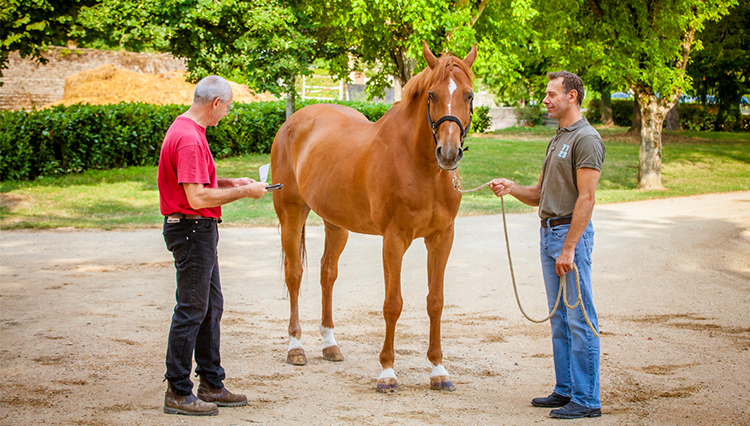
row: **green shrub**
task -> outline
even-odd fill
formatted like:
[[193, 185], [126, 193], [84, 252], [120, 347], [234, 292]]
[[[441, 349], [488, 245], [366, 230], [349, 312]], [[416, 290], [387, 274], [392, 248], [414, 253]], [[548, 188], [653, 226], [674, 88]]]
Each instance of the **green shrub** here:
[[492, 118], [490, 115], [490, 106], [480, 106], [475, 108], [472, 117], [471, 131], [477, 133], [485, 133], [491, 128], [492, 124]]
[[520, 126], [529, 127], [533, 127], [539, 125], [544, 125], [545, 121], [543, 113], [539, 106], [530, 106], [523, 108], [517, 108], [517, 121]]
[[[615, 125], [625, 127], [630, 127], [632, 123], [633, 100], [628, 100], [612, 99], [611, 102], [613, 121]], [[592, 99], [589, 103], [585, 116], [590, 123], [595, 124], [601, 123], [601, 110], [602, 104], [600, 99]]]
[[690, 104], [684, 103], [679, 106], [679, 114], [680, 126], [682, 129], [699, 131], [713, 130], [716, 119], [716, 112], [699, 104]]
[[750, 132], [750, 115], [744, 115], [744, 114], [740, 117], [738, 130], [744, 132]]
[[616, 126], [626, 127], [630, 127], [632, 125], [633, 105], [634, 100], [629, 100], [613, 99], [611, 102], [613, 120]]
[[589, 101], [587, 109], [585, 115], [590, 124], [601, 124], [601, 109], [602, 103], [600, 99], [593, 99]]
[[2, 176], [5, 179], [19, 180], [24, 178], [30, 174], [34, 156], [34, 151], [30, 140], [34, 137], [28, 129], [29, 125], [23, 118], [24, 113], [11, 111], [0, 115], [0, 156], [0, 171], [5, 171]]
[[[98, 105], [78, 104], [67, 107], [59, 106], [42, 110], [0, 112], [0, 180], [22, 180], [94, 169], [106, 169], [130, 166], [157, 165], [161, 144], [166, 131], [177, 116], [188, 109], [183, 105], [153, 105], [141, 103], [121, 103], [114, 105]], [[283, 101], [233, 104], [233, 110], [218, 126], [207, 128], [207, 134], [214, 155], [219, 158], [250, 153], [268, 153], [276, 133], [285, 120], [285, 105]], [[360, 110], [370, 121], [376, 121], [389, 109], [391, 105], [360, 102], [336, 102]], [[307, 101], [299, 103], [298, 108], [317, 102]]]
[[263, 102], [247, 104], [234, 104], [232, 111], [217, 126], [207, 128], [206, 134], [211, 146], [212, 151], [215, 157], [222, 158], [241, 155], [247, 153], [265, 153], [269, 152], [276, 133], [285, 120], [285, 105], [283, 101]]

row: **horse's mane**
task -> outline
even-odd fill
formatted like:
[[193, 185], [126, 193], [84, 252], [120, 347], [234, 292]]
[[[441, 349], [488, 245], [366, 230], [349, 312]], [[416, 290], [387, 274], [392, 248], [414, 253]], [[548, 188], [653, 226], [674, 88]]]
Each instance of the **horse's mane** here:
[[394, 104], [393, 109], [402, 109], [418, 96], [424, 93], [437, 81], [441, 81], [445, 79], [449, 71], [455, 66], [465, 72], [469, 79], [470, 84], [473, 86], [474, 73], [463, 61], [456, 57], [451, 55], [445, 55], [440, 57], [436, 66], [432, 69], [426, 68], [416, 76], [410, 79], [403, 89], [402, 96], [402, 100]]

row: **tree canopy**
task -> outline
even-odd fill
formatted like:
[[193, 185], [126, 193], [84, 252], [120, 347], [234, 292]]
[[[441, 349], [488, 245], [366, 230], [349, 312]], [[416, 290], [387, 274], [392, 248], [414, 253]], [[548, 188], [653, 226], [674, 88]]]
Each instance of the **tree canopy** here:
[[613, 84], [625, 82], [636, 95], [640, 108], [642, 122], [638, 185], [642, 189], [658, 189], [662, 187], [661, 174], [662, 124], [666, 115], [682, 93], [691, 88], [691, 81], [686, 71], [696, 31], [702, 30], [706, 22], [719, 19], [735, 4], [736, 0], [658, 0], [646, 2], [639, 0], [580, 0], [575, 2], [547, 4], [556, 14], [555, 18], [560, 28], [553, 33], [562, 43], [556, 55], [556, 63], [581, 69], [595, 67], [600, 76]]
[[736, 121], [740, 114], [739, 107], [742, 95], [750, 92], [750, 38], [750, 0], [740, 0], [738, 4], [716, 24], [708, 25], [695, 36], [702, 44], [703, 48], [694, 54], [692, 63], [688, 65], [688, 74], [692, 77], [694, 86], [704, 104], [711, 95], [720, 105], [716, 124], [718, 128], [723, 128], [728, 121]]
[[48, 45], [56, 44], [65, 44], [71, 39], [69, 33], [75, 27], [78, 14], [82, 7], [94, 4], [97, 0], [3, 0], [0, 9], [0, 76], [2, 76], [2, 70], [6, 69], [10, 52], [18, 51], [21, 57], [29, 57], [42, 63], [47, 63], [43, 55]]

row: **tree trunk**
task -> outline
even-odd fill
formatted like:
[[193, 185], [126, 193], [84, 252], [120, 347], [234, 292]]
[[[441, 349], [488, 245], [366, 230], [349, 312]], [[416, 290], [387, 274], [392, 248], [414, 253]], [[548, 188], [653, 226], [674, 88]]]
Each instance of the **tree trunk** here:
[[397, 73], [393, 79], [398, 81], [394, 85], [394, 100], [401, 100], [401, 91], [412, 76], [417, 65], [417, 61], [414, 59], [407, 56], [407, 52], [405, 49], [397, 48], [391, 52], [391, 54], [397, 69]]
[[614, 126], [613, 116], [611, 102], [611, 92], [607, 89], [601, 91], [601, 118], [603, 126]]
[[675, 104], [669, 111], [666, 116], [664, 128], [667, 130], [680, 130], [679, 117], [679, 109], [678, 107], [679, 103], [675, 103]]
[[[667, 96], [657, 97], [652, 85], [648, 83], [635, 81], [630, 84], [640, 108], [641, 134], [638, 181], [638, 189], [645, 190], [663, 189], [661, 178], [662, 154], [662, 127], [668, 111], [677, 104], [681, 93], [677, 90]], [[689, 57], [690, 49], [695, 32], [695, 28], [690, 28], [681, 36], [681, 54], [675, 62], [673, 68], [680, 71], [683, 77]], [[635, 116], [633, 125], [635, 126]]]
[[639, 164], [638, 183], [637, 187], [641, 190], [655, 190], [664, 189], [661, 179], [662, 153], [662, 128], [667, 110], [667, 108], [660, 106], [657, 98], [653, 95], [642, 95], [639, 98], [641, 125], [641, 138]]
[[631, 126], [627, 132], [628, 133], [641, 133], [641, 112], [639, 102], [639, 97], [636, 92], [634, 96], [633, 106], [633, 110], [632, 121]]
[[286, 119], [289, 119], [296, 109], [295, 101], [296, 99], [296, 88], [295, 90], [296, 77], [292, 76], [289, 85], [290, 89], [287, 94], [286, 99]]

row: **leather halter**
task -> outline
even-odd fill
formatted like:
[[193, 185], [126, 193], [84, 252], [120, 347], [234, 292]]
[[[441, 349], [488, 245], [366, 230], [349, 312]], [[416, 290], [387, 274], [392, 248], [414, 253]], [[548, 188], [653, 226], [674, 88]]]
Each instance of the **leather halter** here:
[[[463, 149], [464, 141], [470, 129], [473, 112], [473, 98], [470, 105], [470, 116], [468, 124], [465, 129], [460, 120], [456, 117], [451, 115], [447, 115], [442, 117], [435, 122], [433, 122], [431, 118], [430, 107], [430, 99], [428, 95], [427, 106], [427, 112], [428, 120], [436, 146], [438, 144], [436, 136], [436, 133], [438, 129], [438, 126], [444, 122], [449, 121], [455, 122], [459, 126], [461, 133], [461, 145]], [[463, 150], [468, 152], [468, 146]]]

